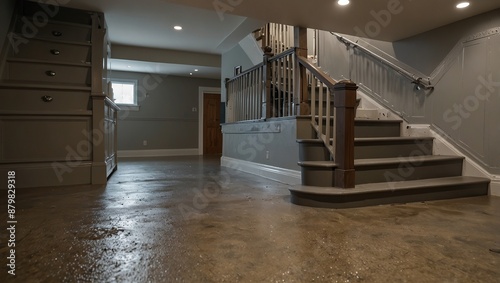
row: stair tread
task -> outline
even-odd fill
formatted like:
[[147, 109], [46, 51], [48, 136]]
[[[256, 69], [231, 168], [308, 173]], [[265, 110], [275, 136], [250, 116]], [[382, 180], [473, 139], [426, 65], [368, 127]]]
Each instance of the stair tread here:
[[376, 119], [361, 118], [357, 118], [356, 117], [355, 122], [362, 123], [395, 123], [399, 124], [403, 123], [403, 120], [383, 120], [379, 119], [375, 120]]
[[[392, 120], [386, 119], [388, 120], [380, 119], [376, 119], [364, 118], [356, 117], [355, 119], [355, 123], [395, 123], [400, 124], [404, 121], [402, 120]], [[311, 120], [311, 115], [298, 115], [297, 114], [296, 119], [307, 119]], [[331, 119], [335, 118], [332, 115]], [[323, 119], [326, 119], [326, 117], [323, 117]], [[315, 117], [318, 118], [317, 114]]]
[[[354, 167], [387, 165], [398, 164], [402, 162], [416, 163], [429, 162], [449, 161], [458, 160], [462, 160], [465, 158], [460, 156], [436, 155], [425, 155], [421, 156], [401, 157], [382, 158], [362, 159], [354, 159]], [[302, 161], [297, 163], [299, 166], [314, 167], [334, 168], [338, 166], [334, 161]]]
[[[434, 137], [372, 137], [368, 138], [356, 138], [354, 139], [355, 143], [360, 142], [358, 143], [367, 142], [388, 142], [409, 141], [430, 140], [434, 140]], [[319, 139], [297, 139], [298, 144], [299, 143], [323, 143], [323, 141]]]
[[404, 161], [412, 163], [433, 162], [443, 161], [456, 160], [462, 160], [465, 158], [459, 156], [437, 155], [426, 155], [422, 156], [398, 157], [384, 158], [362, 159], [358, 159], [354, 160], [354, 165], [357, 166], [385, 165], [386, 164], [398, 164]]
[[457, 185], [463, 185], [483, 183], [486, 184], [490, 182], [489, 179], [480, 177], [462, 176], [455, 176], [453, 177], [449, 177], [426, 179], [404, 181], [377, 183], [371, 183], [356, 185], [356, 188], [347, 189], [331, 187], [322, 187], [298, 185], [290, 188], [290, 191], [318, 195], [336, 195], [340, 196], [382, 192], [390, 190], [391, 191], [400, 191], [416, 189], [421, 189], [437, 187], [447, 187]]
[[380, 142], [385, 141], [391, 142], [392, 141], [409, 141], [428, 140], [434, 140], [434, 137], [371, 137], [367, 138], [355, 138], [354, 141], [357, 142], [367, 142], [376, 141]]

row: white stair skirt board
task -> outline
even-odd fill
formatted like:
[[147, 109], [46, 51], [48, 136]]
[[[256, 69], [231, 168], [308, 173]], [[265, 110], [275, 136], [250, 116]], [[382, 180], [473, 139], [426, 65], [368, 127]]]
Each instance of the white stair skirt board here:
[[463, 176], [469, 176], [489, 178], [491, 181], [489, 194], [493, 196], [500, 196], [500, 176], [491, 174], [484, 169], [481, 165], [466, 156], [467, 155], [462, 154], [460, 150], [450, 143], [442, 136], [437, 132], [431, 129], [431, 135], [435, 138], [434, 147], [434, 154], [439, 155], [446, 155], [465, 156], [463, 171]]
[[118, 158], [129, 158], [150, 157], [158, 157], [181, 156], [188, 156], [199, 155], [199, 151], [196, 147], [196, 149], [169, 149], [147, 150], [126, 150], [118, 151]]
[[296, 170], [287, 169], [263, 164], [246, 161], [227, 157], [221, 157], [221, 166], [241, 171], [247, 173], [257, 175], [265, 178], [283, 183], [289, 185], [297, 185], [301, 183], [301, 172]]
[[[469, 158], [437, 132], [431, 129], [430, 125], [420, 125], [410, 124], [405, 121], [402, 124], [402, 135], [407, 136], [414, 137], [431, 136], [435, 138], [434, 147], [434, 155], [445, 155], [464, 156], [465, 158], [462, 176], [471, 176], [489, 178], [491, 181], [490, 186], [489, 195], [494, 196], [500, 196], [500, 176], [488, 173], [481, 165]], [[386, 118], [391, 119], [395, 117], [399, 117], [398, 114], [387, 109], [364, 93], [358, 91], [358, 96], [362, 98], [362, 102], [364, 101], [371, 108], [379, 109], [380, 113], [386, 112]]]
[[436, 155], [461, 156], [465, 157], [462, 176], [468, 176], [489, 178], [491, 181], [489, 195], [496, 196], [500, 196], [500, 176], [494, 175], [487, 172], [482, 166], [465, 155], [460, 150], [450, 143], [444, 137], [434, 130], [429, 126], [431, 125], [409, 124], [404, 121], [402, 135], [412, 137], [426, 137], [431, 136], [435, 138], [434, 143], [433, 154]]

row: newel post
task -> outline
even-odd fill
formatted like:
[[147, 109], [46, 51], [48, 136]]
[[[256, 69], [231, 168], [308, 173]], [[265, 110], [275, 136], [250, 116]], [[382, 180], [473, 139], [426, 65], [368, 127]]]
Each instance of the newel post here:
[[273, 101], [272, 103], [271, 94], [272, 90], [271, 85], [272, 87], [271, 81], [272, 69], [269, 63], [270, 54], [264, 54], [263, 59], [263, 74], [262, 78], [264, 83], [262, 91], [262, 119], [267, 119], [272, 117]]
[[356, 94], [357, 86], [353, 81], [343, 80], [334, 85], [335, 129], [335, 135], [336, 139], [335, 146], [335, 162], [339, 165], [335, 171], [335, 187], [344, 188], [355, 188], [354, 153], [354, 126], [355, 116]]
[[[299, 97], [294, 97], [294, 100], [299, 99], [299, 115], [310, 115], [309, 94], [308, 83], [306, 69], [303, 65], [297, 63], [298, 67], [298, 71], [297, 69], [295, 79], [296, 83], [295, 88], [299, 90]], [[296, 50], [296, 56], [307, 58], [308, 54], [307, 43], [307, 28], [299, 27], [294, 27], [294, 43]]]

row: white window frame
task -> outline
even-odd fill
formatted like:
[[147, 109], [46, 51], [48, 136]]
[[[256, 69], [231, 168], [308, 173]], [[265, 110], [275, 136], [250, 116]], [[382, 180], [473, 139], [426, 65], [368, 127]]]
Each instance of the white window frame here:
[[128, 110], [137, 111], [139, 110], [138, 99], [138, 90], [137, 86], [138, 82], [137, 80], [129, 79], [111, 79], [111, 88], [113, 83], [133, 84], [134, 86], [134, 103], [132, 104], [116, 103], [119, 107], [120, 105], [121, 110]]

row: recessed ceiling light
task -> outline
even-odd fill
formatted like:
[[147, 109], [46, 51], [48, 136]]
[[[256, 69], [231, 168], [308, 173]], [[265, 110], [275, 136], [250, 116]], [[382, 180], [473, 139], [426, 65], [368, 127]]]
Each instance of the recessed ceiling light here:
[[462, 2], [456, 5], [456, 7], [460, 9], [468, 7], [470, 4], [469, 2]]
[[179, 31], [183, 29], [182, 26], [177, 26], [179, 25], [175, 26], [174, 25], [174, 29], [178, 31]]
[[196, 72], [200, 71], [198, 69], [194, 69], [195, 73]]
[[194, 73], [190, 73], [191, 77], [193, 74]]
[[348, 0], [338, 0], [338, 5], [344, 6], [349, 4], [351, 2]]

